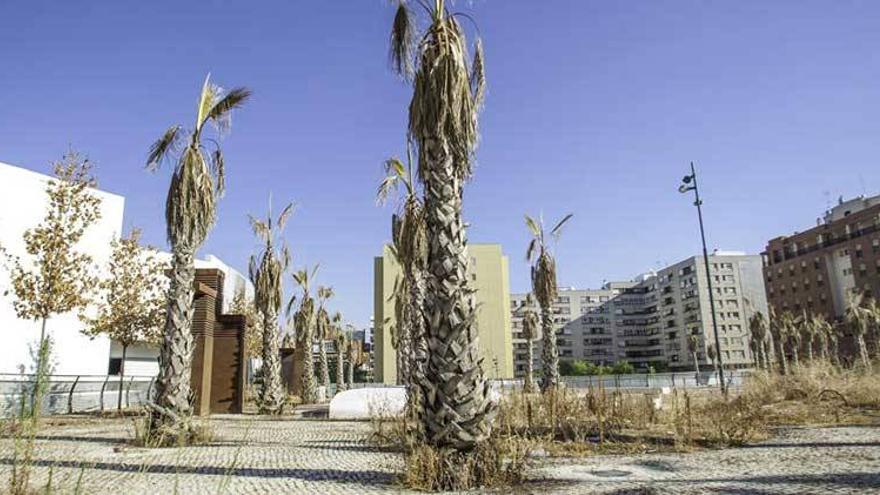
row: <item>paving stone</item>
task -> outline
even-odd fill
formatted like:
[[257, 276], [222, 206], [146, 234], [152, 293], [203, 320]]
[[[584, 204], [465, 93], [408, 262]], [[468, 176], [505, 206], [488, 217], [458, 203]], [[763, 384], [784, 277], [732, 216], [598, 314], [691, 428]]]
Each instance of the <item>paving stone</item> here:
[[[216, 416], [206, 421], [214, 433], [214, 441], [208, 446], [165, 449], [130, 448], [124, 444], [134, 434], [131, 420], [118, 419], [84, 420], [50, 428], [37, 441], [34, 486], [44, 486], [51, 475], [55, 493], [72, 493], [79, 482], [81, 493], [96, 494], [140, 493], [195, 494], [209, 493], [250, 494], [273, 493], [334, 494], [406, 493], [394, 484], [394, 473], [401, 469], [401, 455], [371, 446], [367, 441], [370, 427], [368, 423], [250, 416]], [[597, 456], [577, 459], [537, 458], [528, 482], [515, 493], [693, 494], [716, 493], [743, 494], [880, 494], [880, 427], [843, 427], [839, 428], [794, 428], [781, 430], [776, 437], [750, 447], [679, 454], [653, 454], [633, 456]], [[1, 439], [0, 448], [0, 491], [7, 486], [13, 449], [12, 439]]]

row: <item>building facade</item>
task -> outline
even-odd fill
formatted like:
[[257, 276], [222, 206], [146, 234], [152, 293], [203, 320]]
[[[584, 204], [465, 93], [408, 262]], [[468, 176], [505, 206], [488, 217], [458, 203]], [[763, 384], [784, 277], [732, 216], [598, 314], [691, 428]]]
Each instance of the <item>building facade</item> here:
[[[39, 225], [45, 216], [48, 202], [46, 187], [53, 177], [0, 162], [0, 245], [11, 255], [20, 257], [27, 264], [28, 257], [22, 237], [25, 231]], [[82, 335], [83, 324], [75, 312], [53, 316], [47, 323], [47, 334], [53, 339], [53, 374], [106, 374], [111, 343], [108, 338], [100, 336], [93, 338]], [[0, 373], [17, 373], [21, 367], [28, 371], [33, 363], [31, 349], [36, 347], [40, 332], [40, 322], [19, 319], [13, 309], [13, 294], [3, 295], [11, 286], [8, 271], [0, 265], [0, 321], [4, 342], [0, 349]], [[98, 271], [104, 270], [111, 255], [111, 241], [119, 236], [123, 221], [124, 197], [104, 191], [92, 189], [91, 193], [100, 198], [101, 217], [86, 230], [76, 249], [90, 256]]]
[[[697, 358], [701, 366], [708, 365], [707, 346], [714, 343], [708, 287], [703, 256], [695, 256], [657, 271], [642, 275], [631, 281], [609, 283], [597, 290], [560, 289], [554, 308], [554, 326], [561, 360], [585, 360], [602, 366], [625, 360], [639, 370], [655, 369], [688, 370], [694, 368], [694, 357], [688, 350], [688, 334], [699, 335]], [[767, 306], [762, 279], [760, 256], [717, 252], [709, 257], [721, 354], [726, 367], [743, 368], [751, 366], [749, 346], [748, 320], [757, 310], [766, 313]], [[514, 352], [514, 368], [517, 376], [522, 376], [526, 368], [526, 342], [522, 337], [522, 317], [520, 309], [527, 294], [515, 294], [511, 296]], [[534, 367], [540, 369], [540, 337], [534, 344]]]
[[[469, 244], [468, 251], [471, 261], [469, 274], [478, 306], [477, 325], [484, 372], [488, 378], [511, 378], [513, 374], [513, 364], [508, 257], [503, 254], [499, 244]], [[396, 352], [391, 343], [391, 328], [394, 324], [394, 302], [391, 296], [396, 279], [401, 275], [401, 269], [385, 245], [382, 256], [374, 258], [374, 330], [373, 341], [374, 381], [390, 384], [397, 383]]]
[[802, 312], [824, 316], [832, 320], [843, 316], [847, 306], [848, 295], [855, 290], [873, 296], [880, 294], [880, 196], [866, 197], [861, 196], [847, 201], [839, 200], [838, 205], [826, 211], [814, 228], [770, 240], [763, 255], [764, 265], [763, 270], [769, 304], [778, 312], [790, 311], [798, 314]]

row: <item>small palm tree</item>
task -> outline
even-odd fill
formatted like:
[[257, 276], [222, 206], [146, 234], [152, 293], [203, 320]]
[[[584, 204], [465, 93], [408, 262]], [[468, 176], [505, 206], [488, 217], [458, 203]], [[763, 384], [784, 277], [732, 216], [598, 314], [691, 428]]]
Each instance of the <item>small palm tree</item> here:
[[282, 302], [282, 279], [290, 264], [290, 251], [281, 237], [284, 228], [293, 210], [293, 204], [287, 204], [273, 224], [270, 196], [268, 214], [264, 221], [249, 215], [250, 224], [254, 233], [263, 243], [261, 255], [250, 257], [249, 275], [255, 290], [255, 304], [262, 318], [262, 382], [259, 398], [260, 412], [266, 414], [281, 414], [285, 401], [285, 395], [283, 390], [279, 349], [279, 335], [278, 320]]
[[352, 337], [352, 333], [350, 330], [347, 339], [348, 345], [346, 349], [347, 353], [347, 357], [349, 364], [347, 371], [348, 388], [353, 388], [354, 380], [354, 370], [357, 364], [358, 354], [357, 342]]
[[532, 264], [531, 273], [532, 292], [540, 306], [541, 312], [542, 342], [542, 373], [541, 388], [542, 392], [557, 388], [559, 381], [559, 353], [556, 340], [556, 333], [553, 327], [553, 310], [552, 305], [556, 299], [558, 290], [556, 274], [556, 262], [549, 248], [548, 242], [550, 238], [557, 240], [561, 234], [563, 225], [574, 216], [569, 213], [559, 221], [549, 232], [549, 236], [545, 234], [543, 219], [539, 217], [537, 221], [526, 214], [525, 218], [526, 224], [532, 236], [527, 249], [526, 258]]
[[338, 310], [334, 315], [332, 320], [333, 326], [333, 335], [336, 353], [336, 380], [337, 392], [346, 390], [344, 375], [344, 371], [345, 351], [347, 343], [346, 336], [342, 329], [343, 316]]
[[788, 327], [784, 323], [783, 318], [777, 316], [774, 310], [771, 307], [769, 314], [769, 326], [770, 334], [776, 345], [776, 354], [779, 361], [781, 373], [785, 375], [789, 373], [789, 364], [785, 346], [788, 339]]
[[535, 391], [533, 363], [534, 341], [538, 336], [540, 325], [537, 313], [534, 310], [535, 302], [531, 293], [529, 293], [519, 309], [522, 319], [522, 336], [526, 343], [527, 359], [523, 390], [524, 393], [532, 393]]
[[329, 390], [330, 382], [329, 366], [325, 344], [332, 337], [331, 324], [329, 314], [326, 308], [326, 302], [334, 295], [332, 287], [320, 287], [316, 290], [319, 303], [316, 318], [315, 337], [318, 343], [319, 349], [318, 371], [321, 378], [321, 383], [325, 391]]
[[392, 192], [403, 186], [404, 194], [398, 214], [392, 215], [392, 253], [402, 270], [403, 275], [395, 284], [393, 295], [395, 302], [395, 332], [398, 342], [396, 348], [398, 359], [398, 381], [407, 386], [407, 409], [410, 416], [417, 419], [421, 410], [421, 383], [424, 378], [424, 368], [428, 352], [425, 331], [424, 303], [426, 286], [425, 271], [427, 267], [427, 244], [424, 208], [413, 179], [413, 170], [410, 147], [407, 150], [407, 167], [397, 158], [389, 158], [384, 165], [386, 176], [377, 190], [377, 202], [382, 205]]
[[427, 253], [425, 302], [423, 306], [428, 354], [421, 386], [423, 399], [422, 422], [426, 443], [436, 447], [447, 447], [459, 451], [469, 451], [489, 436], [495, 406], [489, 397], [489, 386], [485, 379], [479, 349], [476, 322], [477, 306], [471, 284], [466, 229], [462, 214], [464, 184], [471, 176], [478, 135], [478, 111], [483, 99], [485, 83], [482, 46], [477, 43], [474, 57], [469, 64], [466, 38], [455, 13], [449, 11], [446, 0], [433, 0], [430, 5], [420, 2], [427, 14], [427, 27], [421, 35], [417, 33], [414, 14], [405, 0], [399, 2], [392, 29], [391, 48], [393, 67], [406, 80], [412, 82], [413, 92], [409, 108], [408, 133], [415, 148], [417, 160], [417, 175], [423, 187]]
[[800, 326], [802, 339], [804, 343], [804, 349], [806, 352], [806, 357], [808, 362], [812, 362], [814, 359], [814, 347], [816, 342], [819, 329], [816, 325], [815, 319], [811, 317], [804, 312], [800, 319], [801, 324]]
[[692, 333], [687, 336], [687, 348], [693, 359], [694, 364], [695, 378], [699, 385], [699, 378], [700, 370], [699, 365], [698, 352], [700, 345], [700, 340], [698, 334]]
[[790, 311], [785, 311], [781, 316], [780, 326], [784, 329], [784, 333], [791, 352], [792, 365], [796, 370], [800, 365], [800, 351], [802, 339], [801, 332], [799, 331], [800, 321], [800, 317], [795, 317]]
[[716, 376], [720, 377], [717, 358], [718, 358], [718, 351], [716, 347], [713, 343], [707, 344], [707, 356], [711, 363], [713, 367]]
[[752, 343], [751, 347], [753, 351], [753, 357], [757, 367], [764, 369], [769, 368], [769, 364], [766, 351], [767, 328], [765, 319], [761, 312], [756, 312], [749, 318], [750, 340]]
[[302, 401], [307, 404], [316, 402], [316, 383], [313, 360], [313, 347], [315, 328], [315, 302], [309, 286], [317, 274], [318, 264], [310, 270], [306, 267], [291, 274], [301, 293], [298, 308], [293, 312], [296, 302], [296, 295], [292, 296], [287, 306], [288, 315], [292, 312], [296, 333], [296, 347], [302, 349], [303, 363], [300, 379], [302, 386]]
[[865, 335], [868, 331], [872, 317], [872, 313], [865, 305], [866, 301], [863, 293], [853, 291], [849, 293], [845, 314], [845, 318], [854, 334], [856, 346], [863, 366], [867, 369], [871, 371], [871, 364], [865, 339]]
[[251, 92], [245, 88], [237, 88], [225, 92], [207, 77], [200, 93], [194, 129], [187, 132], [179, 125], [171, 126], [151, 147], [147, 160], [147, 167], [154, 170], [162, 163], [173, 156], [176, 161], [166, 201], [165, 212], [167, 235], [173, 256], [168, 295], [168, 307], [160, 355], [160, 368], [156, 383], [156, 400], [151, 415], [151, 431], [158, 431], [163, 427], [175, 429], [175, 425], [185, 425], [185, 418], [191, 415], [191, 373], [193, 346], [192, 327], [195, 271], [194, 254], [204, 241], [216, 220], [217, 204], [224, 191], [224, 156], [218, 141], [210, 139], [213, 149], [208, 148], [201, 142], [206, 125], [210, 122], [216, 125], [220, 133], [228, 129], [232, 110], [241, 106], [249, 99]]

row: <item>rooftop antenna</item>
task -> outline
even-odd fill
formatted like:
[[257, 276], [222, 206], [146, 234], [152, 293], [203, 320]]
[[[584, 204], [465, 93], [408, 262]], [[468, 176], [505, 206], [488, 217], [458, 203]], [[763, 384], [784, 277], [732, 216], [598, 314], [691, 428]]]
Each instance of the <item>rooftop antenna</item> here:
[[865, 197], [867, 196], [866, 186], [864, 178], [864, 177], [860, 172], [859, 177], [859, 179], [862, 190], [862, 196]]

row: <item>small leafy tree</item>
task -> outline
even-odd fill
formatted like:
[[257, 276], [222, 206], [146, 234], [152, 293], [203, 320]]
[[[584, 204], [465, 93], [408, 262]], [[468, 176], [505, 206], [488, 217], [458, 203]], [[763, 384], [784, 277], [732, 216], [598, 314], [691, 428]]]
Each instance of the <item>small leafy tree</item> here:
[[261, 317], [253, 299], [248, 300], [244, 290], [237, 290], [230, 305], [230, 314], [237, 314], [245, 316], [246, 320], [245, 335], [245, 354], [247, 358], [255, 358], [261, 356], [262, 346], [262, 334], [260, 325]]
[[46, 188], [48, 203], [46, 215], [38, 226], [26, 231], [23, 236], [28, 260], [6, 253], [11, 282], [14, 310], [19, 318], [41, 322], [41, 329], [36, 370], [36, 381], [32, 394], [31, 406], [37, 416], [48, 370], [50, 337], [47, 333], [47, 322], [52, 316], [83, 309], [88, 303], [89, 295], [97, 284], [92, 257], [77, 250], [77, 246], [89, 227], [100, 218], [100, 199], [89, 191], [96, 186], [89, 160], [70, 150], [54, 167], [55, 178], [49, 181]]
[[119, 389], [117, 409], [122, 410], [122, 391], [128, 347], [137, 343], [159, 344], [161, 337], [165, 313], [164, 289], [168, 279], [165, 275], [166, 265], [157, 259], [154, 251], [140, 245], [140, 230], [134, 228], [127, 237], [111, 241], [112, 255], [108, 264], [107, 277], [100, 281], [98, 287], [99, 294], [95, 301], [97, 309], [93, 317], [83, 313], [79, 316], [86, 325], [82, 333], [92, 337], [104, 334], [122, 346], [122, 358], [119, 373]]

